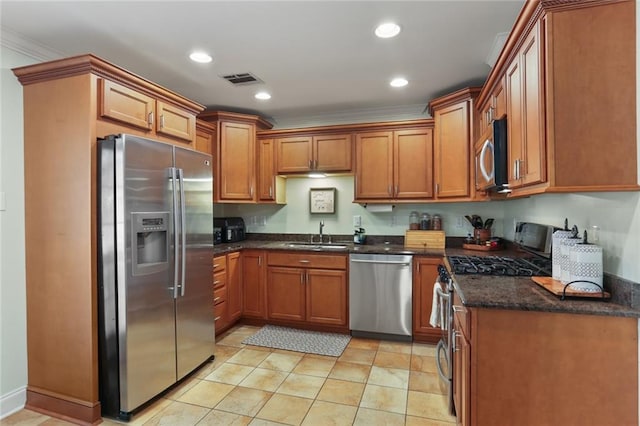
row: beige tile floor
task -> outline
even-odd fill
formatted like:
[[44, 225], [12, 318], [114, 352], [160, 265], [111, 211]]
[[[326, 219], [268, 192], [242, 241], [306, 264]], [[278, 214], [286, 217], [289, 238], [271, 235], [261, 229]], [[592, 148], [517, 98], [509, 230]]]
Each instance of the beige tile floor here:
[[[455, 418], [447, 414], [445, 390], [441, 384], [435, 368], [435, 347], [431, 345], [392, 342], [353, 338], [341, 356], [337, 358], [243, 345], [242, 340], [258, 331], [258, 327], [238, 326], [218, 338], [215, 360], [204, 366], [188, 379], [134, 417], [128, 424], [135, 425], [210, 426], [217, 425], [424, 425], [434, 426], [455, 424]], [[27, 410], [23, 410], [0, 421], [1, 425], [69, 425], [69, 423]], [[104, 418], [106, 426], [120, 423]]]

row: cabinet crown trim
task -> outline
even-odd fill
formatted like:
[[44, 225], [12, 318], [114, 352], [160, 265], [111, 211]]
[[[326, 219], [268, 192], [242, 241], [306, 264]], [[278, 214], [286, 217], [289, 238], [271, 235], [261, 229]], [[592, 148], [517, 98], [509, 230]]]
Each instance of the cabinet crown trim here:
[[157, 99], [169, 102], [191, 112], [195, 115], [204, 110], [205, 107], [133, 73], [119, 67], [91, 54], [86, 54], [32, 65], [14, 68], [13, 72], [23, 86], [53, 80], [71, 77], [90, 73], [117, 82], [133, 89], [141, 91]]
[[239, 113], [222, 111], [205, 111], [199, 114], [197, 118], [208, 122], [222, 121], [245, 122], [243, 123], [255, 124], [258, 129], [272, 129], [273, 124], [257, 115]]
[[282, 136], [307, 135], [313, 135], [330, 134], [354, 132], [389, 130], [397, 130], [403, 128], [413, 128], [420, 127], [433, 128], [434, 124], [434, 119], [416, 119], [418, 120], [395, 121], [385, 122], [363, 123], [340, 125], [335, 125], [311, 127], [287, 129], [276, 129], [256, 132], [259, 137], [268, 138]]
[[478, 86], [479, 87], [470, 87], [464, 88], [432, 100], [429, 102], [428, 106], [430, 114], [433, 115], [434, 110], [449, 106], [465, 100], [476, 98], [479, 94], [482, 88]]

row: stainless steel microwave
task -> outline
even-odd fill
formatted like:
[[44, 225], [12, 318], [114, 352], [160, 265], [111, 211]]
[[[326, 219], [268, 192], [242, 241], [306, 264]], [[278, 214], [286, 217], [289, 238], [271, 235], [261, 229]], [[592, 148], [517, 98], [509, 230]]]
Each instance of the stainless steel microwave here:
[[475, 152], [476, 184], [476, 190], [506, 193], [510, 192], [508, 182], [507, 159], [507, 118], [495, 119], [483, 135], [481, 143], [477, 147]]

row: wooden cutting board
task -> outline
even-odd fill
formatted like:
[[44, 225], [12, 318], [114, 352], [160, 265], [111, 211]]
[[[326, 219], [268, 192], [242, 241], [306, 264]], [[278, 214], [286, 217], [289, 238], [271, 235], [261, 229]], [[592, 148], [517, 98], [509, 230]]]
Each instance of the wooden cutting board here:
[[407, 248], [422, 249], [444, 249], [445, 245], [445, 231], [421, 230], [406, 230], [405, 235], [404, 246]]
[[[536, 283], [557, 296], [562, 296], [565, 286], [561, 281], [553, 279], [552, 277], [547, 277], [535, 276], [531, 279]], [[612, 296], [607, 292], [601, 293], [603, 292], [588, 292], [572, 289], [571, 287], [567, 287], [564, 293], [566, 297], [581, 297], [601, 299], [608, 299]]]

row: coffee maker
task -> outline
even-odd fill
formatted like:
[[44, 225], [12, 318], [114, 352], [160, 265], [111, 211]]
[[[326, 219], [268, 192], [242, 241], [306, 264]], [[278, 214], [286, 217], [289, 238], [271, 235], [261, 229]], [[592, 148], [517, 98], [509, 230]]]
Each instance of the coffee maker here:
[[221, 218], [214, 218], [214, 230], [220, 229], [220, 239], [222, 243], [229, 243], [241, 241], [246, 239], [245, 225], [244, 220], [240, 217], [225, 217]]

